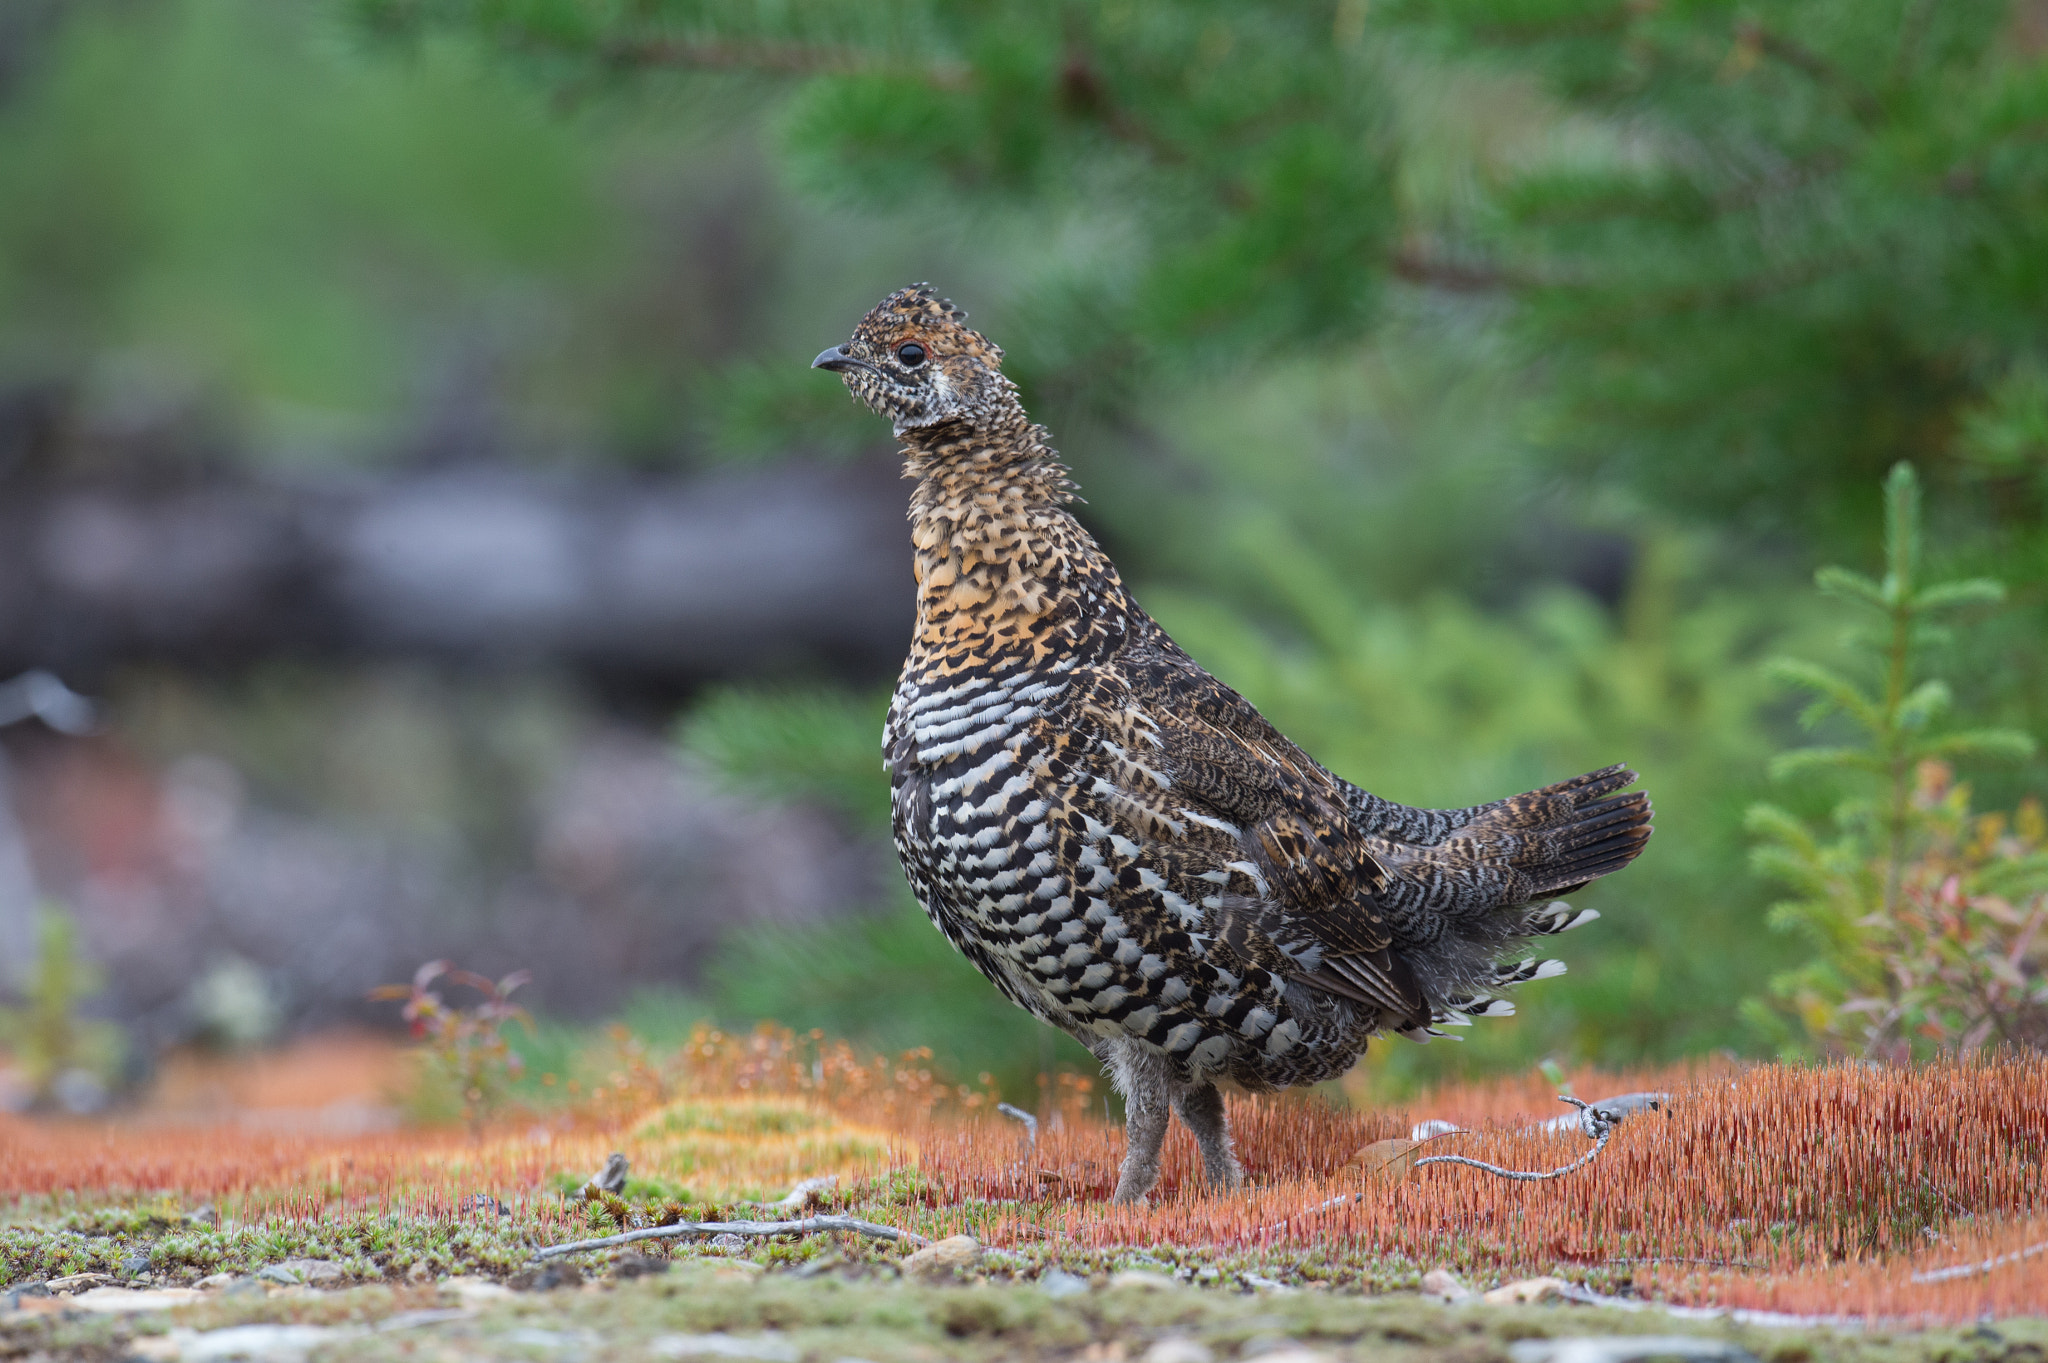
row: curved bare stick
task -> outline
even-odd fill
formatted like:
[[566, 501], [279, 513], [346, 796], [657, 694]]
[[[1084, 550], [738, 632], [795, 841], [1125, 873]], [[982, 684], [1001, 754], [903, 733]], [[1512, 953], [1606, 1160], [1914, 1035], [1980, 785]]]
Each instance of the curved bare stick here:
[[[1433, 1156], [1413, 1161], [1409, 1168], [1418, 1168], [1425, 1164], [1447, 1163], [1464, 1165], [1517, 1181], [1541, 1181], [1559, 1177], [1582, 1167], [1600, 1154], [1622, 1117], [1567, 1095], [1559, 1095], [1561, 1101], [1573, 1104], [1581, 1111], [1580, 1129], [1596, 1144], [1586, 1154], [1562, 1167], [1548, 1172], [1526, 1172], [1509, 1170], [1483, 1161], [1455, 1155]], [[1346, 1194], [1323, 1202], [1294, 1215], [1311, 1215], [1344, 1203], [1360, 1200], [1363, 1194]], [[1269, 1232], [1281, 1230], [1294, 1218], [1290, 1217], [1265, 1228]]]
[[1559, 1095], [1559, 1099], [1580, 1109], [1582, 1131], [1595, 1141], [1594, 1147], [1584, 1155], [1565, 1165], [1547, 1172], [1512, 1171], [1483, 1161], [1456, 1155], [1432, 1156], [1414, 1161], [1411, 1167], [1418, 1168], [1430, 1164], [1448, 1163], [1477, 1168], [1501, 1177], [1519, 1181], [1541, 1181], [1556, 1178], [1582, 1167], [1599, 1155], [1607, 1143], [1617, 1123], [1613, 1115], [1604, 1110], [1567, 1095]]
[[921, 1246], [930, 1243], [927, 1239], [914, 1233], [845, 1216], [823, 1215], [788, 1221], [684, 1222], [635, 1230], [611, 1236], [545, 1247], [535, 1251], [534, 1260], [543, 1260], [573, 1253], [617, 1246], [648, 1240], [699, 1234], [731, 1234], [743, 1236], [765, 1236], [781, 1234], [809, 1234], [830, 1231], [847, 1231], [879, 1239]]
[[2038, 1254], [2048, 1251], [2048, 1241], [1999, 1255], [1983, 1261], [1934, 1270], [1918, 1272], [1911, 1275], [1910, 1280], [1915, 1283], [1935, 1283], [1988, 1273], [2007, 1264], [2020, 1261]]

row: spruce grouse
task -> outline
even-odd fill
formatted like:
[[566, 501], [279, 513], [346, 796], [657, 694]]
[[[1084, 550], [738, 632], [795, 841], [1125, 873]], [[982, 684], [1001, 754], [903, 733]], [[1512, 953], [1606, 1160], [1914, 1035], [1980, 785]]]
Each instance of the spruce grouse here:
[[1080, 1039], [1104, 1064], [1128, 1104], [1128, 1145], [1115, 1199], [1140, 1200], [1155, 1184], [1170, 1106], [1193, 1132], [1212, 1185], [1240, 1184], [1216, 1079], [1261, 1091], [1325, 1080], [1347, 1071], [1381, 1030], [1427, 1040], [1439, 1027], [1512, 1012], [1498, 988], [1563, 972], [1561, 962], [1500, 959], [1527, 938], [1559, 932], [1597, 916], [1551, 900], [1630, 863], [1651, 835], [1651, 804], [1622, 765], [1474, 808], [1426, 811], [1388, 802], [1334, 776], [1199, 666], [1133, 601], [1113, 564], [1070, 512], [1074, 484], [1000, 369], [1002, 350], [965, 324], [965, 315], [922, 284], [890, 295], [813, 366], [837, 372], [860, 401], [892, 421], [907, 461], [917, 597], [916, 632], [883, 735], [896, 845], [915, 895], [943, 934], [1014, 1003]]

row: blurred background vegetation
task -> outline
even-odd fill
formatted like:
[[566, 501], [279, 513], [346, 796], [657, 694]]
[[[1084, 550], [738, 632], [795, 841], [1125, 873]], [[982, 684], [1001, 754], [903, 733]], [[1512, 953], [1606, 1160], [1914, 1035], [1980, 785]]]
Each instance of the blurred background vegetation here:
[[[0, 476], [147, 481], [173, 468], [373, 481], [462, 460], [584, 481], [887, 461], [886, 432], [805, 362], [889, 289], [927, 278], [975, 314], [1078, 473], [1088, 521], [1153, 612], [1197, 658], [1340, 774], [1409, 804], [1470, 804], [1619, 759], [1637, 765], [1658, 806], [1658, 837], [1637, 867], [1585, 893], [1604, 919], [1565, 944], [1572, 971], [1460, 1045], [1374, 1046], [1364, 1085], [1392, 1096], [1446, 1073], [1823, 1046], [1756, 1003], [1816, 948], [1766, 923], [1773, 887], [1750, 869], [1745, 811], [1766, 794], [1793, 825], [1855, 793], [1825, 768], [1769, 779], [1770, 757], [1799, 739], [1796, 698], [1761, 665], [1778, 653], [1863, 668], [1843, 613], [1810, 589], [1818, 565], [1880, 563], [1882, 476], [1902, 458], [1922, 472], [1931, 575], [1998, 577], [2008, 592], [1929, 645], [1961, 714], [2023, 735], [2048, 733], [2048, 12], [2041, 0], [1695, 0], [1292, 0], [919, 3], [915, 0], [19, 0], [0, 21], [0, 407]], [[585, 731], [661, 733], [679, 764], [750, 808], [796, 807], [870, 848], [887, 830], [877, 746], [888, 668], [766, 650], [711, 672], [622, 679], [544, 657], [469, 667], [314, 651], [169, 667], [145, 654], [70, 680], [110, 699], [108, 730], [158, 765], [211, 753], [274, 806], [461, 843], [476, 865], [522, 856], [517, 810]], [[738, 921], [629, 1015], [648, 1030], [767, 1017], [892, 1048], [931, 1045], [941, 1071], [1027, 1093], [1034, 1073], [1087, 1058], [1006, 1006], [930, 929], [893, 875], [846, 870], [828, 911]], [[1997, 761], [1958, 758], [1984, 805], [2015, 808], [2048, 771], [2017, 742]], [[508, 937], [465, 966], [531, 969], [544, 1014], [550, 962]], [[630, 980], [556, 1012], [625, 1009]]]

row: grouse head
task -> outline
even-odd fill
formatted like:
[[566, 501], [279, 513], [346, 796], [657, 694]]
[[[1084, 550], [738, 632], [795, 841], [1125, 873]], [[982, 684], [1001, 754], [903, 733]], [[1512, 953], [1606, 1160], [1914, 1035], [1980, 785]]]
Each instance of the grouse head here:
[[1013, 387], [1000, 371], [1003, 350], [965, 324], [967, 314], [936, 294], [928, 284], [918, 284], [889, 295], [865, 316], [848, 342], [824, 351], [813, 362], [813, 367], [837, 372], [855, 396], [878, 414], [890, 418], [899, 437], [910, 431], [953, 424], [981, 425], [1016, 405]]

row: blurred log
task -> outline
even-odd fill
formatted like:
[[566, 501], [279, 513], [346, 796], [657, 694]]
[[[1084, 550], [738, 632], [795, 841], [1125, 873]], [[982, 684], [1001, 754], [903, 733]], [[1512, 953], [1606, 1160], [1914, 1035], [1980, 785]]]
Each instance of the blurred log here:
[[135, 659], [214, 667], [276, 654], [425, 656], [462, 664], [555, 664], [631, 685], [678, 689], [714, 677], [800, 666], [882, 677], [899, 662], [912, 623], [904, 490], [892, 461], [844, 465], [794, 464], [686, 478], [526, 471], [500, 465], [329, 481], [208, 478], [155, 489], [132, 482], [13, 486], [0, 504], [0, 674], [41, 665], [78, 682]]

